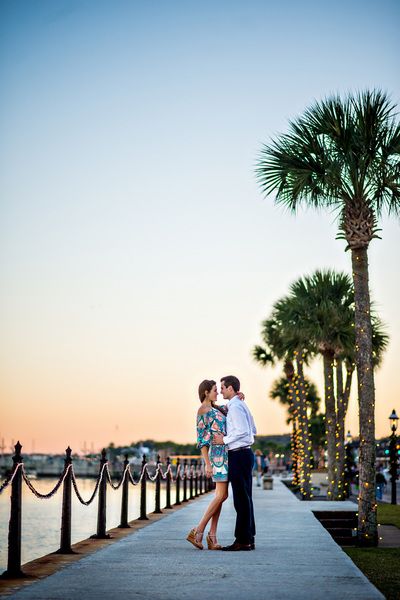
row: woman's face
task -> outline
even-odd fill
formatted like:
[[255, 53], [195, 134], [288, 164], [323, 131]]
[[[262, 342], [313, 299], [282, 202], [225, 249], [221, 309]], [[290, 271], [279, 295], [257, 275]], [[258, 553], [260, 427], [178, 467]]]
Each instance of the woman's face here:
[[210, 400], [212, 402], [216, 402], [218, 393], [217, 390], [217, 386], [218, 385], [214, 384], [211, 390], [208, 394], [208, 400]]

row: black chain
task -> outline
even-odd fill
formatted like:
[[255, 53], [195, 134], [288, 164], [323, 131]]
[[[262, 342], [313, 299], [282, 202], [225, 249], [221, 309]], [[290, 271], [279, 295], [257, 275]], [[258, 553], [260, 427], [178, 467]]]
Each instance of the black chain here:
[[106, 469], [106, 473], [108, 482], [110, 485], [114, 490], [118, 490], [121, 486], [125, 480], [127, 472], [129, 468], [128, 464], [122, 475], [120, 480], [117, 484], [113, 484], [111, 477], [111, 476], [108, 465], [107, 463]]
[[0, 494], [11, 484], [18, 470], [22, 465], [22, 463], [18, 463], [14, 469], [13, 471], [0, 486]]
[[22, 465], [22, 475], [24, 480], [28, 487], [35, 496], [40, 499], [48, 499], [55, 495], [62, 484], [70, 468], [72, 468], [72, 465], [68, 465], [63, 471], [59, 479], [54, 487], [49, 493], [43, 494], [36, 489], [31, 482], [25, 470], [23, 463], [19, 463]]
[[92, 494], [88, 501], [85, 501], [81, 495], [78, 488], [76, 479], [73, 467], [72, 468], [72, 482], [74, 489], [76, 495], [80, 503], [88, 507], [93, 501], [96, 496], [101, 480], [102, 480], [104, 471], [106, 467], [107, 463], [105, 463], [102, 468], [98, 476], [93, 493]]

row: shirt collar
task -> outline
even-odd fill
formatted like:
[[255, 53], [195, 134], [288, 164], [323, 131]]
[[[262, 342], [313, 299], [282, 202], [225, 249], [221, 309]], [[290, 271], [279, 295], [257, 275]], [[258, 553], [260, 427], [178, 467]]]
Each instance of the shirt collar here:
[[232, 402], [234, 401], [232, 400], [239, 399], [239, 397], [237, 394], [231, 398], [228, 402], [228, 405]]

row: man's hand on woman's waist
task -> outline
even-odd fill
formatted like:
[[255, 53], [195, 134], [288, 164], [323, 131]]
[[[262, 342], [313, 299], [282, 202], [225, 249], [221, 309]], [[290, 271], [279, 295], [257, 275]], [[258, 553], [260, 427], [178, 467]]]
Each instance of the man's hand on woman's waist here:
[[212, 444], [215, 445], [220, 445], [224, 444], [224, 442], [223, 435], [220, 433], [215, 433], [212, 438]]

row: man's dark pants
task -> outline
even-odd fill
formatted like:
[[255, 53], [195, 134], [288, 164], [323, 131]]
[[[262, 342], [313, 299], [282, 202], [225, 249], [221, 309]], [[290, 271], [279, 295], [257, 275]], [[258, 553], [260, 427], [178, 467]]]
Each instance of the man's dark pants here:
[[254, 456], [252, 450], [249, 448], [232, 451], [228, 451], [228, 466], [229, 480], [232, 486], [234, 506], [237, 514], [235, 533], [235, 537], [236, 541], [242, 544], [249, 544], [254, 542], [255, 530], [254, 512], [252, 498], [252, 473], [254, 462]]

